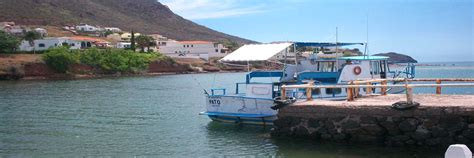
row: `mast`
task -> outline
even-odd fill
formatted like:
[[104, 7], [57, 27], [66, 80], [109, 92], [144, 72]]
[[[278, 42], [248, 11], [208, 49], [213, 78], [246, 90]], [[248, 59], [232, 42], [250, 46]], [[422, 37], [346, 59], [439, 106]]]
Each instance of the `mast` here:
[[368, 49], [369, 33], [369, 22], [368, 15], [367, 13], [366, 22], [366, 37], [365, 48], [363, 56], [364, 56], [364, 60], [367, 56], [368, 58]]
[[335, 52], [336, 56], [336, 60], [335, 65], [337, 71], [339, 69], [338, 62], [338, 27], [336, 27], [336, 54]]

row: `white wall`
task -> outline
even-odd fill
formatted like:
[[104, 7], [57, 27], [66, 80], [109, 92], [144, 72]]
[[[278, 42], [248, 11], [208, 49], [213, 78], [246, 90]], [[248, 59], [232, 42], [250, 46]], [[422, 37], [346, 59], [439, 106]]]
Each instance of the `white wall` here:
[[70, 47], [70, 49], [80, 49], [81, 47], [81, 43], [82, 42], [73, 40], [61, 38], [54, 38], [50, 39], [43, 39], [35, 40], [34, 45], [35, 46], [31, 46], [28, 41], [23, 40], [20, 45], [19, 47], [20, 51], [34, 51], [32, 50], [41, 51], [46, 50], [50, 48], [57, 47], [59, 47], [63, 45], [63, 43], [67, 43]]
[[222, 57], [228, 54], [226, 53], [221, 53], [224, 48], [222, 44], [220, 44], [209, 42], [210, 43], [202, 42], [190, 42], [168, 41], [156, 41], [158, 42], [156, 43], [161, 42], [161, 43], [166, 42], [166, 44], [158, 45], [159, 49], [158, 49], [160, 53], [173, 57], [180, 56], [184, 57], [187, 56], [198, 56], [206, 60], [211, 57]]

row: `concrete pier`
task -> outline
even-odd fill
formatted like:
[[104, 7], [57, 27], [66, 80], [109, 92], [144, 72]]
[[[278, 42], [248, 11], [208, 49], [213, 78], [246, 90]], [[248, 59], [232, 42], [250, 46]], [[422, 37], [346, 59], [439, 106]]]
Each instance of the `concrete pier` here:
[[278, 118], [274, 123], [273, 137], [296, 137], [313, 139], [316, 141], [331, 141], [349, 143], [359, 143], [392, 146], [432, 146], [447, 147], [452, 144], [467, 144], [471, 149], [474, 148], [474, 95], [446, 95], [422, 94], [420, 95], [414, 95], [414, 101], [420, 103], [419, 107], [403, 111], [391, 108], [391, 105], [396, 102], [406, 100], [406, 95], [400, 95], [373, 96], [358, 98], [354, 101], [332, 101], [315, 99], [311, 101], [299, 101], [289, 106], [283, 108], [279, 110]]

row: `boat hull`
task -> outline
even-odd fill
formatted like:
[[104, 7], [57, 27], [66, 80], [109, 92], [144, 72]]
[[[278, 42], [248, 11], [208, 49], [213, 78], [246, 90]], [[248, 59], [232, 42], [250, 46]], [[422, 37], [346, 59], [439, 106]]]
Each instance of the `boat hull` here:
[[255, 98], [240, 96], [227, 96], [224, 95], [220, 96], [207, 96], [207, 108], [205, 112], [199, 113], [202, 115], [207, 115], [214, 121], [229, 123], [242, 124], [265, 125], [273, 125], [273, 121], [277, 119], [277, 111], [270, 108], [273, 106], [273, 100], [264, 98]]

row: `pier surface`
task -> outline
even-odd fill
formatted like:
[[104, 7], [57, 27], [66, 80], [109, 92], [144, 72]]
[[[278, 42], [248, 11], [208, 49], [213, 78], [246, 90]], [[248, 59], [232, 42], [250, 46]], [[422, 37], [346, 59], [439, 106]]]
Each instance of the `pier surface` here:
[[449, 95], [419, 94], [414, 96], [413, 101], [420, 103], [420, 106], [409, 110], [399, 110], [392, 108], [392, 104], [397, 102], [406, 100], [406, 96], [402, 94], [392, 94], [384, 96], [373, 96], [357, 98], [353, 101], [335, 101], [315, 99], [311, 101], [299, 101], [289, 106], [283, 108], [279, 110], [278, 118], [274, 123], [275, 127], [272, 136], [279, 137], [300, 137], [313, 139], [318, 142], [322, 140], [339, 142], [372, 144], [392, 146], [439, 146], [446, 147], [452, 144], [467, 144], [470, 148], [474, 148], [474, 95]]

